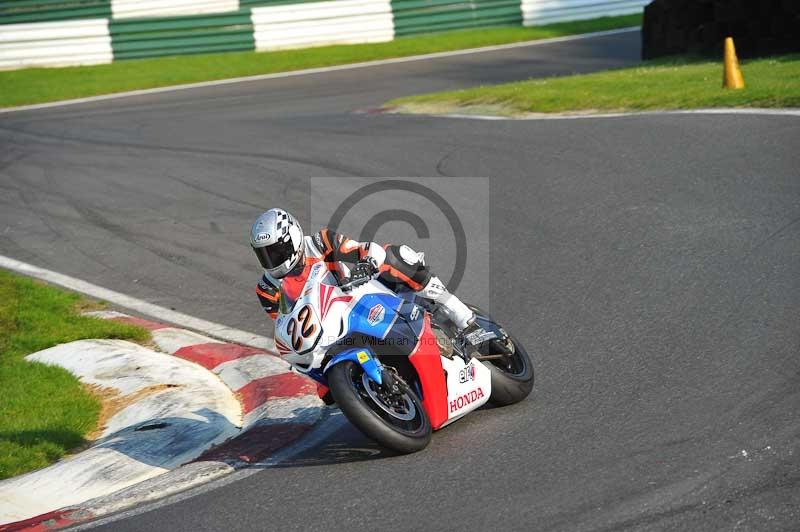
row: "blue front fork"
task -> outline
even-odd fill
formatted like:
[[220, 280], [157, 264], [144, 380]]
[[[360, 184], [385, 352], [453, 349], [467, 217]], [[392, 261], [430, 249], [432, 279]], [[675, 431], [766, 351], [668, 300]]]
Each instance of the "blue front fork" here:
[[330, 368], [339, 363], [348, 360], [354, 361], [360, 364], [368, 378], [380, 386], [383, 380], [382, 375], [382, 366], [378, 360], [373, 356], [367, 348], [354, 348], [341, 352], [334, 356], [324, 368], [323, 373], [326, 374]]

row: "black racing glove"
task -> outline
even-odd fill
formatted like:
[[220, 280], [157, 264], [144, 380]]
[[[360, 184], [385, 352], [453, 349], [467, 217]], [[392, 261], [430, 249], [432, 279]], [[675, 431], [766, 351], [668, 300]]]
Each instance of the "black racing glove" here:
[[374, 258], [371, 257], [367, 257], [363, 260], [358, 262], [351, 271], [351, 279], [355, 279], [372, 278], [378, 271], [378, 267]]
[[349, 284], [356, 286], [364, 283], [372, 278], [378, 271], [378, 267], [375, 259], [368, 257], [362, 261], [358, 262], [351, 271], [349, 279]]

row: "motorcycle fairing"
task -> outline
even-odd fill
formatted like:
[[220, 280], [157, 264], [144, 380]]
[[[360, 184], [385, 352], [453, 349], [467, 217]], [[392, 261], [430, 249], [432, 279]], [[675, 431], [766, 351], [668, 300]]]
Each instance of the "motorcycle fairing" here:
[[420, 381], [422, 396], [422, 402], [434, 430], [438, 429], [448, 421], [447, 401], [448, 395], [447, 386], [442, 365], [442, 359], [436, 339], [430, 324], [430, 315], [426, 313], [424, 317], [423, 331], [414, 351], [409, 358], [416, 371]]
[[442, 358], [442, 362], [447, 384], [447, 420], [442, 426], [449, 424], [488, 402], [491, 394], [491, 372], [482, 362], [472, 359], [467, 363], [460, 357], [456, 356], [452, 359]]
[[441, 428], [488, 402], [491, 394], [491, 372], [480, 362], [473, 359], [467, 363], [460, 357], [456, 356], [451, 359], [441, 356], [437, 341], [430, 324], [430, 314], [425, 314], [423, 332], [415, 350], [409, 358], [419, 377], [422, 390], [422, 402], [434, 430]]
[[424, 327], [424, 319], [425, 311], [421, 306], [412, 301], [403, 300], [398, 312], [403, 321], [408, 325], [414, 337], [419, 338], [422, 334]]
[[362, 296], [354, 305], [349, 316], [349, 331], [363, 334], [380, 339], [385, 338], [398, 316], [397, 312], [402, 304], [403, 300], [391, 294], [379, 293], [373, 293]]
[[383, 338], [375, 343], [381, 346], [381, 354], [390, 355], [410, 356], [416, 348], [423, 332], [425, 311], [420, 306], [402, 299], [400, 307], [397, 311], [397, 316]]

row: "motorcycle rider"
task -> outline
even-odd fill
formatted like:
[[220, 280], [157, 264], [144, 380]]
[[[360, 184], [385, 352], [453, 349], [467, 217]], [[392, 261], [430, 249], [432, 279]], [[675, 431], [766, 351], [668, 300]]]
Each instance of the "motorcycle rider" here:
[[350, 280], [369, 278], [377, 274], [377, 279], [389, 289], [394, 291], [402, 287], [407, 287], [423, 298], [434, 301], [447, 317], [457, 328], [461, 336], [474, 345], [485, 331], [474, 321], [475, 313], [454, 295], [450, 293], [439, 278], [431, 273], [422, 256], [406, 245], [391, 245], [381, 246], [372, 242], [358, 242], [329, 229], [323, 229], [311, 236], [304, 236], [301, 226], [291, 214], [279, 208], [273, 208], [260, 215], [251, 228], [250, 243], [265, 272], [255, 289], [263, 308], [272, 319], [276, 319], [282, 297], [288, 298], [290, 307], [297, 300], [313, 265], [321, 261], [328, 263], [331, 270], [341, 270], [340, 262], [355, 264], [350, 273]]

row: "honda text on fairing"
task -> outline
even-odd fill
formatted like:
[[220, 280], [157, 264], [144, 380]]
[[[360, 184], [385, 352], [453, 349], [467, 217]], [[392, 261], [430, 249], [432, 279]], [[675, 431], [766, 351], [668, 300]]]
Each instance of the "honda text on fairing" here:
[[[424, 265], [424, 258], [406, 246], [377, 247], [374, 243], [357, 243], [325, 229], [311, 238], [303, 236], [296, 221], [284, 211], [272, 209], [258, 219], [252, 230], [251, 243], [266, 271], [257, 291], [266, 311], [275, 319], [275, 345], [280, 355], [300, 372], [316, 380], [327, 403], [336, 403], [351, 423], [380, 444], [403, 454], [420, 450], [428, 444], [433, 430], [438, 430], [489, 402], [503, 406], [523, 400], [532, 390], [535, 373], [525, 348], [481, 309], [461, 303]], [[356, 263], [352, 270], [341, 261], [350, 259]], [[381, 254], [382, 267], [372, 255]]]

